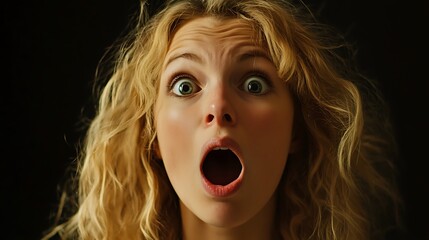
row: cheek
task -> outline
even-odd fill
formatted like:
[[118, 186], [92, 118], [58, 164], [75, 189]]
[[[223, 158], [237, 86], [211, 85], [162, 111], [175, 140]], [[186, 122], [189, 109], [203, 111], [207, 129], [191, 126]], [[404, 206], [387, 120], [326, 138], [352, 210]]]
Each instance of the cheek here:
[[173, 106], [165, 105], [160, 108], [157, 115], [156, 121], [157, 135], [162, 158], [168, 164], [174, 164], [174, 162], [178, 162], [182, 156], [188, 153], [187, 149], [192, 145], [192, 133], [195, 129], [195, 122], [189, 117], [193, 115], [189, 113], [190, 109], [185, 109]]
[[253, 111], [247, 123], [247, 129], [253, 129], [248, 131], [250, 135], [246, 136], [249, 142], [248, 145], [252, 149], [249, 157], [253, 159], [253, 165], [252, 167], [258, 177], [262, 181], [269, 181], [277, 182], [282, 174], [289, 152], [292, 135], [293, 113], [293, 109], [283, 106], [277, 108], [272, 105], [259, 108]]
[[284, 106], [262, 105], [255, 108], [251, 111], [249, 111], [249, 115], [246, 120], [249, 131], [254, 136], [250, 136], [257, 139], [261, 139], [261, 143], [263, 141], [269, 140], [268, 143], [270, 144], [278, 142], [283, 144], [283, 148], [287, 147], [291, 138], [292, 133], [293, 115], [293, 110], [292, 106]]

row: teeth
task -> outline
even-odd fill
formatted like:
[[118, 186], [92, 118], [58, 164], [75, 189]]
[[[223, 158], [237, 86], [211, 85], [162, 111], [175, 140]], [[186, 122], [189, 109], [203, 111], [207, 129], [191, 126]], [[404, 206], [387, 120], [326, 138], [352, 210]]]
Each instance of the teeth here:
[[217, 147], [212, 150], [229, 150], [229, 148], [225, 147]]

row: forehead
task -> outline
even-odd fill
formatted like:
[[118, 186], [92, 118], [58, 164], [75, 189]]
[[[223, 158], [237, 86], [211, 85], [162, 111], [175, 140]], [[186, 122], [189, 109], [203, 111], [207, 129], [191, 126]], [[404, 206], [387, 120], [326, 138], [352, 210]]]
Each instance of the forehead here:
[[240, 33], [254, 35], [255, 32], [250, 22], [242, 19], [232, 18], [223, 18], [208, 16], [200, 17], [189, 20], [182, 24], [179, 28], [177, 32], [183, 32], [197, 34], [201, 32], [209, 32], [217, 34], [225, 32], [232, 33]]
[[185, 22], [174, 34], [169, 49], [170, 51], [182, 46], [191, 42], [207, 44], [214, 43], [218, 45], [225, 45], [229, 44], [233, 41], [235, 43], [243, 43], [247, 45], [260, 45], [258, 42], [257, 32], [251, 23], [242, 19], [222, 19], [214, 17], [202, 17], [194, 19]]

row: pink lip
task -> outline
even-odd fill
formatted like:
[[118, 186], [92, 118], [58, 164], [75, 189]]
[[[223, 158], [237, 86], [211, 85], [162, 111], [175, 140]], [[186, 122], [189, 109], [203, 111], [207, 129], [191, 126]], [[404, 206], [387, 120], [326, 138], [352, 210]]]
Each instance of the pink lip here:
[[[200, 165], [200, 170], [202, 178], [202, 182], [203, 186], [207, 193], [214, 197], [222, 198], [230, 196], [237, 191], [240, 187], [243, 180], [244, 170], [244, 165], [241, 156], [241, 151], [238, 144], [230, 138], [223, 138], [219, 139], [213, 139], [209, 141], [204, 145], [202, 153], [202, 159]], [[232, 182], [225, 186], [221, 185], [216, 185], [210, 182], [204, 175], [202, 171], [202, 166], [205, 158], [208, 153], [213, 149], [218, 147], [224, 147], [228, 148], [233, 152], [234, 152], [239, 159], [241, 163], [242, 167], [239, 177]]]

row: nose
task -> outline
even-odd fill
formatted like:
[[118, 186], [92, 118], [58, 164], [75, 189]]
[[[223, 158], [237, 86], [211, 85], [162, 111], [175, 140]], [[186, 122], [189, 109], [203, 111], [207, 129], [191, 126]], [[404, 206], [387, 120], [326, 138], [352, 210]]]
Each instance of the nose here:
[[232, 126], [236, 124], [236, 115], [234, 107], [230, 97], [226, 89], [218, 89], [217, 91], [213, 91], [211, 95], [208, 98], [208, 104], [205, 115], [204, 121], [207, 126], [213, 125], [224, 126]]

